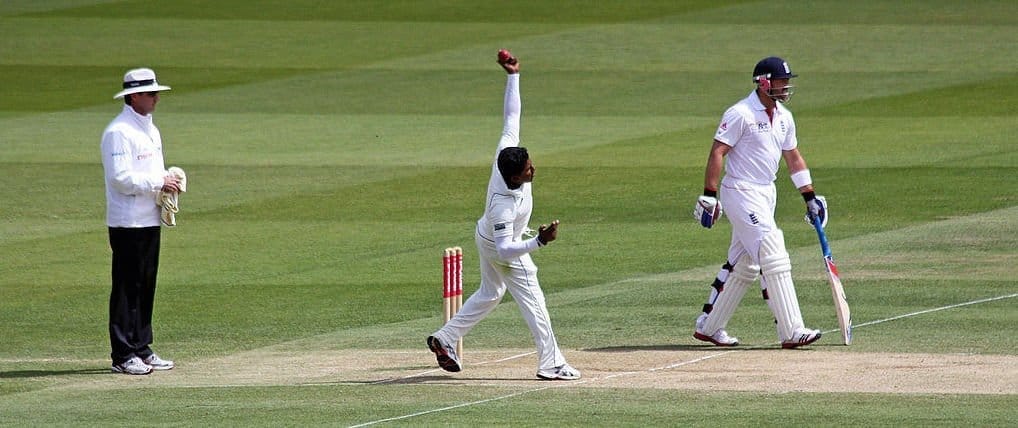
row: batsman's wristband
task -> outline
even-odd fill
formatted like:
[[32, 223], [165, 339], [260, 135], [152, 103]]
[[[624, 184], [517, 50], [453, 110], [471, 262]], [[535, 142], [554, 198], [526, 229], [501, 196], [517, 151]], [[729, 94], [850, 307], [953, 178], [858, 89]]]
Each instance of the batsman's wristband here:
[[815, 199], [816, 196], [814, 191], [811, 191], [807, 192], [801, 193], [805, 201], [808, 202]]
[[548, 244], [546, 242], [542, 239], [540, 235], [539, 235], [535, 238], [539, 245], [539, 247], [542, 247]]
[[804, 169], [794, 173], [790, 176], [793, 183], [797, 189], [808, 185], [812, 184], [811, 176], [809, 169]]
[[717, 198], [717, 191], [708, 188], [704, 188], [703, 195], [705, 196]]

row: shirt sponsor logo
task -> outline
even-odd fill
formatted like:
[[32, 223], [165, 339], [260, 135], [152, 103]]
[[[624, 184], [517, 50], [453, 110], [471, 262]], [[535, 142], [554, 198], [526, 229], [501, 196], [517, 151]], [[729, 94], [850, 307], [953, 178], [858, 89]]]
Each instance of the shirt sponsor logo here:
[[111, 153], [111, 157], [127, 156], [127, 153], [122, 151], [123, 152], [115, 152]]
[[149, 153], [144, 153], [137, 156], [136, 159], [139, 160], [143, 160], [152, 157], [154, 154], [151, 152], [147, 152]]
[[718, 131], [720, 133], [727, 130], [727, 122], [723, 122], [720, 126]]
[[505, 223], [498, 223], [500, 224], [495, 224], [493, 227], [494, 231], [498, 231], [505, 230], [507, 226], [507, 224]]

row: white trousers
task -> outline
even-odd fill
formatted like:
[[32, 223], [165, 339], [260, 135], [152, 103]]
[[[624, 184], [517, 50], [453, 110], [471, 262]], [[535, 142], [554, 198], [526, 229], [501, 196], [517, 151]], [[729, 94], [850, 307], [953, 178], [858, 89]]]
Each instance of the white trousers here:
[[[733, 229], [731, 243], [728, 256], [730, 261], [739, 261], [746, 254], [763, 271], [760, 277], [761, 287], [768, 295], [767, 304], [776, 317], [779, 338], [783, 341], [791, 340], [794, 332], [803, 327], [802, 317], [790, 272], [791, 267], [785, 247], [783, 237], [775, 222], [774, 213], [776, 206], [776, 189], [773, 183], [766, 185], [761, 185], [732, 180], [723, 182], [721, 194], [724, 208]], [[762, 243], [770, 236], [765, 254], [761, 254]], [[721, 324], [722, 329], [727, 322], [726, 318]], [[708, 319], [705, 325], [713, 320]]]
[[566, 361], [559, 348], [553, 331], [543, 292], [537, 278], [537, 268], [529, 254], [507, 261], [499, 259], [493, 242], [475, 234], [475, 239], [479, 255], [481, 279], [479, 289], [469, 297], [454, 317], [433, 335], [447, 343], [454, 343], [467, 334], [472, 328], [497, 307], [507, 289], [517, 303], [535, 341], [538, 358], [538, 369], [549, 369], [563, 365]]
[[744, 254], [748, 254], [755, 264], [759, 264], [759, 252], [761, 243], [765, 235], [777, 228], [774, 217], [776, 205], [776, 189], [774, 185], [762, 185], [732, 180], [723, 182], [720, 194], [725, 213], [732, 226], [732, 237], [727, 259], [733, 263], [739, 260]]

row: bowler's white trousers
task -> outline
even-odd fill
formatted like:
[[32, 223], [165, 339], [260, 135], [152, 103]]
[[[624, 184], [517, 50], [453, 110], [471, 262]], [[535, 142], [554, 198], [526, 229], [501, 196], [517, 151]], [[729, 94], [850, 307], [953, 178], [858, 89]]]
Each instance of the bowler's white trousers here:
[[537, 268], [529, 254], [506, 261], [499, 259], [493, 241], [475, 233], [475, 239], [479, 255], [481, 280], [479, 289], [470, 296], [453, 318], [434, 334], [445, 343], [454, 343], [464, 336], [479, 322], [497, 307], [507, 290], [515, 299], [535, 341], [538, 357], [538, 369], [549, 369], [564, 365], [566, 361], [558, 346], [552, 327], [543, 292], [537, 278]]

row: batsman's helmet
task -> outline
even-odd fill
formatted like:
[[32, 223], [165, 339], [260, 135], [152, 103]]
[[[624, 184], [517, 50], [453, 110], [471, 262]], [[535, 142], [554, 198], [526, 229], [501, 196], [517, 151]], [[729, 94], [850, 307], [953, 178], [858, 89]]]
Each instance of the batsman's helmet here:
[[787, 62], [781, 58], [777, 57], [768, 57], [758, 62], [754, 68], [753, 75], [755, 81], [762, 77], [765, 77], [769, 79], [788, 79], [798, 77], [798, 75], [791, 72], [791, 70]]
[[788, 101], [792, 95], [794, 86], [787, 84], [780, 88], [772, 86], [772, 80], [777, 79], [790, 79], [799, 76], [792, 72], [787, 62], [781, 58], [777, 57], [767, 57], [758, 62], [754, 68], [753, 75], [753, 81], [757, 83], [760, 89], [764, 91], [770, 98], [784, 103]]

